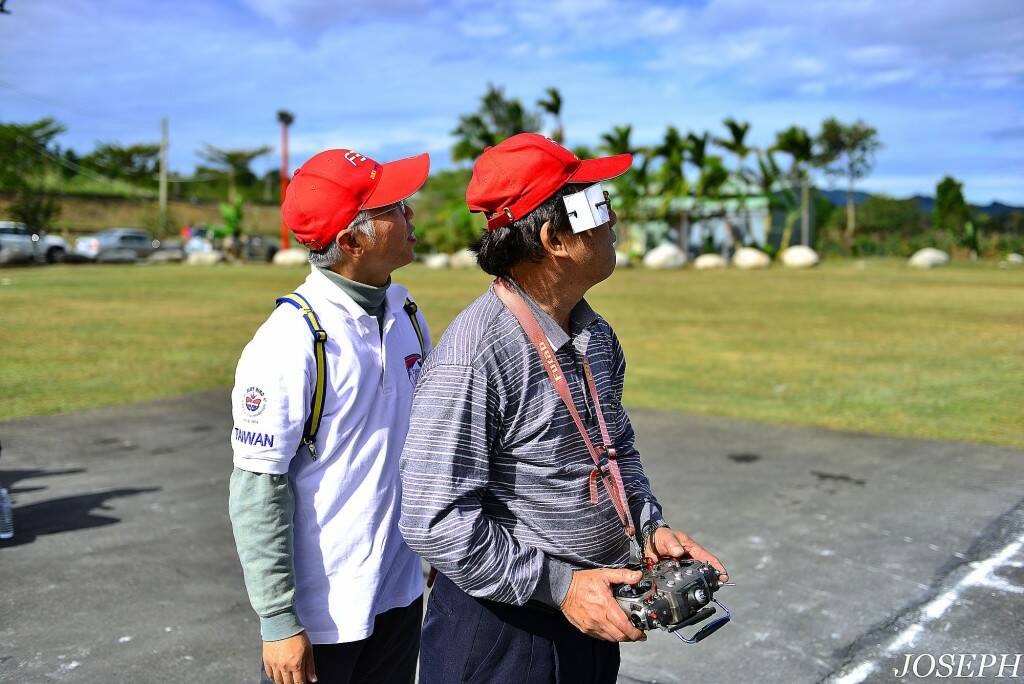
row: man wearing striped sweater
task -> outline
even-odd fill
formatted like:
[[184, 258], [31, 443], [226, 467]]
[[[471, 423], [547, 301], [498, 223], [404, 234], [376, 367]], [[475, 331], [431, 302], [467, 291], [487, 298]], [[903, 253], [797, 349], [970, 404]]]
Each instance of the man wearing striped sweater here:
[[640, 573], [622, 568], [630, 557], [630, 540], [638, 538], [646, 557], [693, 557], [723, 568], [719, 561], [685, 534], [668, 527], [642, 467], [630, 422], [621, 404], [625, 358], [611, 326], [586, 303], [585, 292], [614, 272], [614, 214], [598, 184], [629, 169], [630, 155], [582, 161], [565, 148], [536, 134], [519, 134], [486, 151], [476, 163], [467, 194], [469, 209], [486, 213], [489, 227], [476, 246], [478, 264], [498, 281], [456, 318], [426, 361], [415, 396], [401, 467], [404, 499], [399, 527], [408, 544], [438, 571], [423, 626], [420, 682], [615, 682], [619, 664], [618, 642], [644, 640], [612, 599], [611, 586], [639, 580]]

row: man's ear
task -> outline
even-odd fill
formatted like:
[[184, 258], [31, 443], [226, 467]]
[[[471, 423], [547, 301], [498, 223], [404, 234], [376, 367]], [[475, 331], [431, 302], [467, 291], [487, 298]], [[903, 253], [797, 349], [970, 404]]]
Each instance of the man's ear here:
[[359, 242], [355, 233], [351, 229], [345, 228], [336, 236], [335, 240], [339, 247], [345, 254], [349, 258], [357, 258], [362, 255], [364, 248]]
[[542, 244], [546, 252], [555, 257], [568, 257], [570, 254], [570, 247], [568, 243], [574, 236], [570, 233], [557, 234], [549, 220], [542, 225], [539, 236]]

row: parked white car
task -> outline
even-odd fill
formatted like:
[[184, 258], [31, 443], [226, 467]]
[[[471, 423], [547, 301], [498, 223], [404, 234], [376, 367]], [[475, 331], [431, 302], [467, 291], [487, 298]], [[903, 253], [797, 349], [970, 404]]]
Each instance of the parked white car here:
[[144, 230], [132, 228], [110, 228], [93, 235], [78, 237], [75, 244], [75, 254], [96, 261], [107, 261], [111, 262], [132, 261], [148, 256], [160, 247], [160, 241], [151, 238]]
[[61, 262], [69, 250], [68, 244], [62, 238], [42, 232], [34, 232], [22, 223], [7, 221], [0, 221], [0, 263], [8, 263], [29, 262], [33, 261], [50, 263]]

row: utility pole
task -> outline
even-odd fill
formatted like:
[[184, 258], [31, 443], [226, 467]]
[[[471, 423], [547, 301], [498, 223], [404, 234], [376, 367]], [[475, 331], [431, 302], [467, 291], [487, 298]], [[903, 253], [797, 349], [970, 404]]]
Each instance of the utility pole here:
[[168, 173], [167, 168], [168, 146], [168, 120], [166, 116], [161, 118], [161, 136], [160, 159], [159, 182], [159, 223], [161, 235], [157, 236], [164, 239], [168, 233], [168, 209], [167, 205], [168, 201]]
[[[281, 200], [283, 203], [289, 180], [288, 145], [288, 132], [289, 126], [294, 122], [294, 114], [285, 110], [279, 110], [276, 117], [281, 125], [281, 147], [282, 151], [281, 162]], [[284, 250], [289, 248], [288, 230], [282, 215], [281, 230], [281, 249]]]

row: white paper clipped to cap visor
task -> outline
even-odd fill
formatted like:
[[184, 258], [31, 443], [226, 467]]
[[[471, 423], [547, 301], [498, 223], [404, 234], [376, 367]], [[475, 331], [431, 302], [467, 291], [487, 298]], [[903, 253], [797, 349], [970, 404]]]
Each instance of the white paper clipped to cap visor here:
[[609, 204], [600, 182], [578, 192], [562, 197], [564, 202], [573, 233], [577, 234], [605, 224], [610, 221]]

